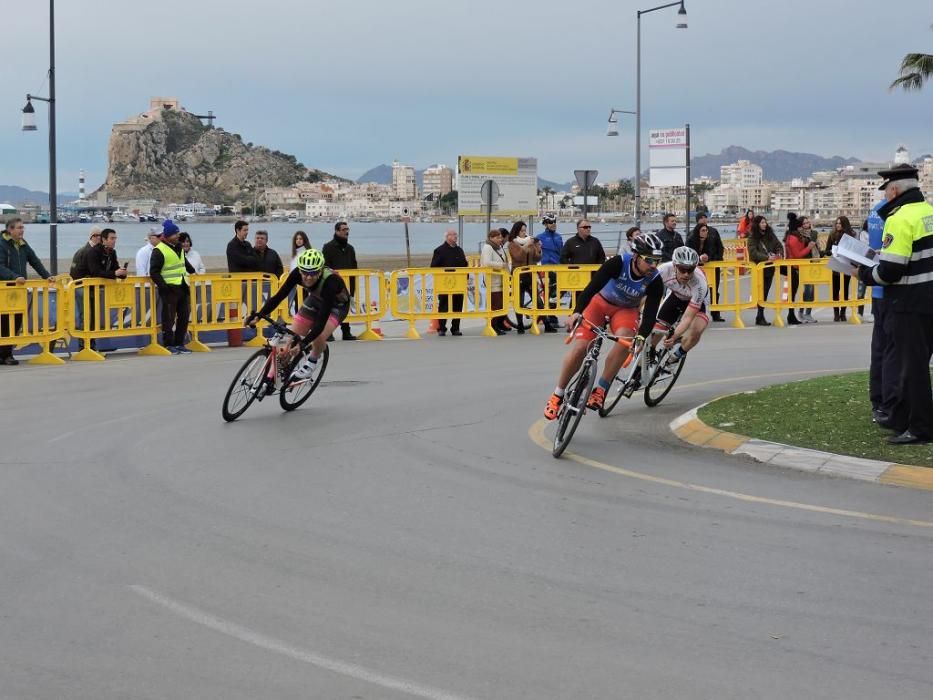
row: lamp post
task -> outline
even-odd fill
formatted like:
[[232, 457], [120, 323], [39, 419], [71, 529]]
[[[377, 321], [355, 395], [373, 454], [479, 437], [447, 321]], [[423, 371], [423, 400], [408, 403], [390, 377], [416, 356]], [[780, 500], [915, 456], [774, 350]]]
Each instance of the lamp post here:
[[[609, 117], [606, 135], [612, 137], [619, 135], [618, 126], [618, 118], [615, 117], [616, 114], [626, 114], [637, 115], [637, 112], [628, 110], [622, 110], [614, 108], [611, 108]], [[620, 249], [621, 251], [622, 236], [622, 232], [620, 228], [617, 246], [617, 254]], [[637, 168], [636, 168], [636, 187], [638, 183]]]
[[58, 272], [57, 224], [56, 122], [55, 58], [54, 9], [54, 0], [50, 0], [50, 12], [49, 16], [50, 40], [49, 98], [27, 94], [27, 103], [23, 109], [22, 126], [22, 131], [36, 131], [35, 114], [31, 101], [36, 100], [46, 102], [49, 106], [49, 189], [50, 209], [49, 213], [50, 233], [50, 242], [49, 247], [51, 275], [55, 276]]
[[687, 14], [683, 0], [672, 2], [648, 9], [637, 11], [636, 71], [636, 147], [635, 198], [635, 224], [640, 227], [641, 201], [640, 185], [641, 139], [641, 20], [642, 15], [668, 8], [678, 6], [676, 29], [687, 29]]

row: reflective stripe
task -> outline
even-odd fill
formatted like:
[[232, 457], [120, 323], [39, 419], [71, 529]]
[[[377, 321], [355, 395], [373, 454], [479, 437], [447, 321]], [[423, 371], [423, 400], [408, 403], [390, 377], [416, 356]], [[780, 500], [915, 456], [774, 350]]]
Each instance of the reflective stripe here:
[[912, 275], [906, 275], [899, 280], [895, 285], [913, 285], [933, 282], [933, 272], [928, 272]]
[[876, 284], [885, 286], [889, 284], [889, 283], [883, 280], [879, 275], [878, 265], [872, 269], [872, 278]]
[[915, 261], [930, 257], [933, 257], [933, 248], [929, 248], [915, 252], [911, 255], [910, 260]]
[[907, 265], [910, 259], [910, 256], [900, 255], [888, 252], [882, 252], [880, 258], [882, 261], [896, 263], [896, 264]]

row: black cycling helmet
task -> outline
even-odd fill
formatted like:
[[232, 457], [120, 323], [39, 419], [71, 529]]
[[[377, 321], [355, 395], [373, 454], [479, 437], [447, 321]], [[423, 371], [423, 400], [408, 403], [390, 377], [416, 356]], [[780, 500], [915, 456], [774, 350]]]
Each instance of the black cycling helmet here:
[[548, 212], [543, 215], [542, 220], [542, 224], [546, 225], [553, 224], [557, 222], [557, 218], [555, 214], [551, 212]]
[[658, 258], [662, 257], [663, 249], [663, 244], [657, 235], [650, 233], [636, 235], [631, 242], [631, 248], [634, 253], [641, 256], [648, 256]]

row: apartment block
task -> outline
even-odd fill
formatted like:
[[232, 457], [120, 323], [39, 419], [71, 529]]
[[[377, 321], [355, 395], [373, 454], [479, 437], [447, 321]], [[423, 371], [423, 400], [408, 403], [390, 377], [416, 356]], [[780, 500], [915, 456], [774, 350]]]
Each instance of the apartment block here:
[[453, 188], [453, 173], [452, 169], [442, 164], [425, 169], [423, 176], [422, 195], [425, 196], [431, 194], [439, 197], [447, 194], [451, 192]]

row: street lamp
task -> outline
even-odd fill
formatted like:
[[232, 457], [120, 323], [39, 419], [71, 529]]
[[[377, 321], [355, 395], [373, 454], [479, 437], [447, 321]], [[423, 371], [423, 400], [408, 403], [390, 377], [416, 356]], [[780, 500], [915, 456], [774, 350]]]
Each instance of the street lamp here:
[[615, 108], [611, 108], [610, 114], [608, 119], [607, 136], [619, 136], [618, 127], [618, 120], [614, 115], [622, 113], [635, 115], [637, 112], [626, 110], [620, 110]]
[[678, 6], [676, 29], [687, 29], [687, 14], [683, 0], [665, 4], [645, 10], [637, 11], [636, 71], [636, 160], [635, 185], [635, 224], [640, 227], [641, 202], [640, 181], [641, 165], [641, 72], [641, 19], [642, 15], [660, 10]]
[[49, 0], [50, 10], [49, 18], [50, 38], [49, 97], [45, 98], [33, 95], [27, 94], [27, 102], [22, 111], [22, 130], [28, 132], [38, 131], [35, 121], [35, 111], [32, 105], [32, 100], [46, 102], [49, 106], [49, 191], [50, 209], [49, 213], [50, 233], [50, 241], [49, 250], [51, 275], [58, 275], [57, 222], [56, 125], [55, 57], [54, 10], [54, 0]]

